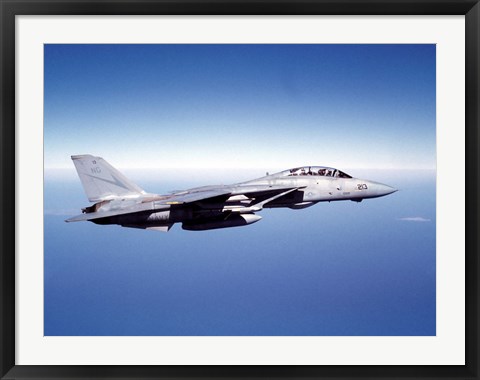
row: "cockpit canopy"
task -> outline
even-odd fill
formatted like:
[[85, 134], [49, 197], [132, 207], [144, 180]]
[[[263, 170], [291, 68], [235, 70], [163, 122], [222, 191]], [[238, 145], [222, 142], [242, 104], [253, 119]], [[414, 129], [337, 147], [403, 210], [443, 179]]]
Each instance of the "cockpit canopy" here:
[[352, 178], [351, 176], [337, 169], [328, 167], [314, 166], [307, 166], [303, 167], [300, 167], [287, 170], [278, 173], [282, 176], [321, 176], [341, 178]]

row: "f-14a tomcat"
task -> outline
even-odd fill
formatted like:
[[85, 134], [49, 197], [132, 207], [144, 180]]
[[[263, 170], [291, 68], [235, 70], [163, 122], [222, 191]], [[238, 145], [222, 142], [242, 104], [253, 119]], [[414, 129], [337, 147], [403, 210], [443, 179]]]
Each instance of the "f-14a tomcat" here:
[[355, 178], [335, 168], [319, 166], [307, 166], [290, 169], [249, 181], [228, 185], [198, 187], [165, 195], [148, 193], [132, 182], [102, 158], [88, 155], [71, 156], [89, 201], [95, 204], [82, 209], [82, 214], [66, 220], [67, 222], [88, 221], [101, 225], [114, 224], [127, 227], [161, 231], [167, 231], [176, 223], [181, 223], [184, 230], [198, 231], [249, 225], [262, 219], [256, 213], [265, 208], [287, 207], [293, 209], [300, 209], [312, 206], [318, 202], [348, 200], [359, 202], [364, 199], [381, 197], [393, 193], [396, 189], [381, 183]]

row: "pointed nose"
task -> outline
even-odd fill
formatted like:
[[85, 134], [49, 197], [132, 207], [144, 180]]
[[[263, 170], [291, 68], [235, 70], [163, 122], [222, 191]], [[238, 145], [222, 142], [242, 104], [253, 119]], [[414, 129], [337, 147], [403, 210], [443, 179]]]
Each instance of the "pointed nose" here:
[[372, 183], [371, 186], [372, 193], [377, 197], [385, 196], [393, 193], [397, 191], [399, 191], [398, 190], [390, 186], [384, 184], [378, 183]]

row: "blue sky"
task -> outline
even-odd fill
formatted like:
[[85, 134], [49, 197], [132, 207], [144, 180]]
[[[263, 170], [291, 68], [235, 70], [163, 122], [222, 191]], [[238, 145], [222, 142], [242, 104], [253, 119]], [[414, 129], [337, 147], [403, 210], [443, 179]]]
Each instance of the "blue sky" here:
[[45, 45], [45, 125], [44, 139], [46, 168], [73, 168], [69, 155], [88, 153], [102, 156], [119, 168], [247, 168], [260, 167], [271, 170], [282, 169], [304, 164], [327, 165], [342, 168], [378, 168], [435, 169], [435, 45]]

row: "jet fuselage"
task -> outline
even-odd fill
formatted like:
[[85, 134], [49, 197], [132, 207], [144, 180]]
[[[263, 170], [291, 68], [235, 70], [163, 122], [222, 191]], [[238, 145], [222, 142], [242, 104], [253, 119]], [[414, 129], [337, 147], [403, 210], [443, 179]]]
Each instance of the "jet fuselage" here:
[[345, 200], [359, 202], [364, 199], [381, 197], [393, 193], [396, 189], [377, 182], [355, 178], [335, 168], [316, 166], [308, 166], [291, 169], [249, 181], [229, 185], [207, 186], [180, 191], [165, 195], [147, 193], [129, 180], [100, 157], [84, 155], [72, 157], [89, 200], [97, 203], [83, 209], [83, 214], [66, 220], [70, 222], [87, 220], [99, 224], [115, 224], [128, 227], [168, 231], [174, 223], [182, 223], [182, 228], [189, 230], [205, 230], [239, 226], [251, 224], [262, 218], [255, 214], [265, 208], [287, 207], [293, 209], [299, 209], [311, 206], [319, 202], [327, 202]]

